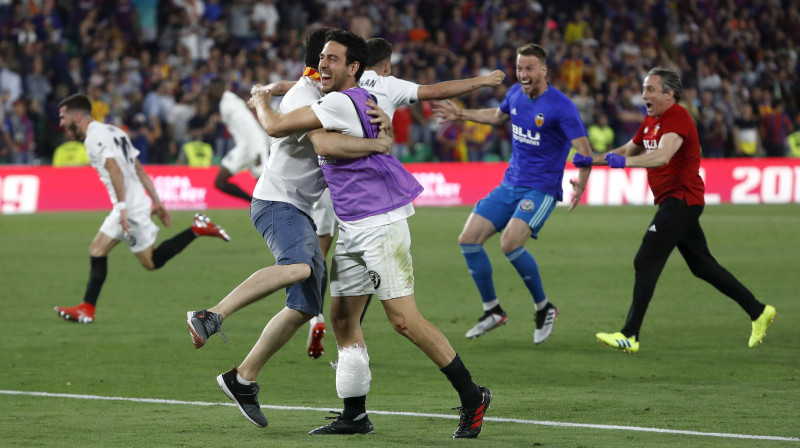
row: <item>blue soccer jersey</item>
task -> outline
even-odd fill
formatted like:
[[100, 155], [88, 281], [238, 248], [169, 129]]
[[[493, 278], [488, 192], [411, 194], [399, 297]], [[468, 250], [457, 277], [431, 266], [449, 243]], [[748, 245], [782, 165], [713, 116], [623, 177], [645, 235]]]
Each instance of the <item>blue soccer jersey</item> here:
[[530, 99], [522, 90], [520, 84], [515, 84], [509, 91], [499, 108], [510, 117], [512, 125], [512, 153], [502, 183], [514, 186], [535, 188], [562, 200], [562, 179], [567, 157], [571, 147], [571, 140], [587, 135], [576, 106], [566, 95], [550, 85], [544, 93], [535, 99]]

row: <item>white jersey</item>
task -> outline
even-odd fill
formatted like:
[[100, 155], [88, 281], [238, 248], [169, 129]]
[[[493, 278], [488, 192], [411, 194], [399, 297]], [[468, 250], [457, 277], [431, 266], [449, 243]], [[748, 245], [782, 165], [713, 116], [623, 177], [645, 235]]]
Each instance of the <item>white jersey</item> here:
[[230, 150], [220, 164], [230, 172], [235, 174], [246, 168], [256, 171], [256, 178], [260, 174], [260, 170], [253, 170], [258, 166], [263, 166], [268, 157], [269, 147], [272, 139], [264, 130], [243, 99], [231, 91], [227, 91], [223, 93], [219, 104], [221, 120], [232, 136], [236, 145]]
[[373, 70], [365, 70], [362, 75], [359, 81], [359, 86], [363, 88], [376, 97], [378, 106], [392, 119], [396, 109], [400, 106], [415, 103], [418, 99], [418, 84], [400, 79], [393, 76], [380, 76]]
[[97, 172], [108, 193], [113, 206], [119, 202], [108, 171], [105, 167], [106, 160], [113, 158], [119, 167], [123, 176], [125, 188], [125, 201], [128, 209], [132, 211], [149, 210], [151, 206], [151, 201], [144, 188], [136, 172], [135, 162], [139, 152], [131, 143], [127, 134], [121, 129], [115, 126], [102, 123], [93, 121], [88, 125], [84, 142], [89, 157], [90, 163]]
[[[311, 217], [313, 204], [317, 201], [326, 187], [325, 180], [319, 167], [317, 155], [311, 142], [307, 137], [307, 133], [295, 133], [285, 137], [273, 139], [267, 164], [254, 189], [253, 196], [258, 199], [290, 203]], [[301, 107], [312, 105], [323, 96], [318, 83], [304, 76], [289, 90], [280, 103], [279, 112], [284, 114]]]

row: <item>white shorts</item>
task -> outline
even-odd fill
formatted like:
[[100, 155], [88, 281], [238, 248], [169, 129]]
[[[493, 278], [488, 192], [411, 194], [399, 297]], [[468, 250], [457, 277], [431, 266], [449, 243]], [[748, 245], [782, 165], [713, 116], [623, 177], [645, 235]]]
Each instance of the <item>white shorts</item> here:
[[227, 169], [230, 173], [234, 175], [247, 168], [255, 178], [259, 178], [269, 155], [267, 151], [268, 143], [266, 140], [261, 144], [256, 145], [252, 144], [248, 145], [238, 144], [227, 153], [220, 162], [220, 165]]
[[313, 205], [312, 214], [312, 218], [316, 227], [316, 232], [318, 236], [327, 236], [325, 235], [335, 236], [338, 226], [337, 219], [333, 207], [332, 198], [331, 200], [330, 191], [327, 187], [317, 202]]
[[154, 244], [156, 240], [159, 228], [152, 220], [149, 210], [136, 212], [128, 211], [129, 230], [128, 234], [123, 235], [122, 227], [119, 223], [119, 211], [112, 211], [105, 219], [99, 231], [115, 240], [125, 241], [128, 245], [131, 253], [138, 253], [143, 251]]
[[332, 262], [330, 280], [330, 289], [332, 297], [344, 297], [376, 294], [381, 301], [411, 295], [414, 291], [414, 280], [410, 244], [411, 240], [407, 220], [403, 219], [390, 224], [367, 229], [348, 229], [344, 226], [339, 227], [340, 232]]

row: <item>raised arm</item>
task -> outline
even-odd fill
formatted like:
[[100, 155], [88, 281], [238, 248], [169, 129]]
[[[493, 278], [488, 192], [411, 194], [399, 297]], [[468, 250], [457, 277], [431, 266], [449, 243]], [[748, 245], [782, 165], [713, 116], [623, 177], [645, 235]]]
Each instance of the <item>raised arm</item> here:
[[277, 138], [286, 136], [296, 132], [305, 132], [320, 128], [322, 128], [322, 124], [312, 110], [310, 106], [301, 107], [285, 114], [281, 114], [273, 109], [270, 104], [271, 96], [271, 92], [267, 90], [262, 90], [260, 85], [255, 85], [251, 91], [252, 96], [248, 102], [248, 105], [256, 110], [258, 119], [262, 126], [269, 135]]
[[380, 130], [378, 136], [374, 139], [349, 136], [336, 132], [330, 132], [320, 129], [309, 132], [308, 137], [311, 141], [317, 154], [325, 158], [343, 159], [364, 157], [374, 153], [389, 154], [394, 140], [394, 136], [391, 125], [391, 118], [370, 99], [366, 104], [370, 109], [366, 112], [374, 117], [371, 122], [377, 124]]
[[495, 87], [501, 84], [506, 75], [500, 70], [496, 70], [487, 75], [468, 79], [448, 81], [427, 85], [420, 85], [417, 91], [418, 101], [434, 100], [441, 100], [456, 97], [482, 87]]
[[660, 139], [658, 149], [648, 153], [641, 153], [641, 151], [636, 155], [627, 156], [624, 162], [626, 167], [654, 168], [663, 166], [670, 162], [672, 157], [680, 148], [684, 141], [684, 138], [675, 132], [670, 132], [663, 135]]
[[496, 125], [502, 124], [509, 120], [510, 116], [502, 112], [499, 108], [483, 109], [462, 109], [451, 100], [446, 100], [435, 103], [433, 109], [433, 116], [452, 121], [457, 120], [467, 120], [475, 122]]

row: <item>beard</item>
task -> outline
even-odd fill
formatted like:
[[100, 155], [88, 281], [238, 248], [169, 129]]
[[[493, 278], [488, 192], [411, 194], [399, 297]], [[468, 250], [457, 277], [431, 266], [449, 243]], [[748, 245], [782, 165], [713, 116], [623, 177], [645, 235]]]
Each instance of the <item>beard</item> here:
[[73, 122], [67, 126], [67, 129], [74, 137], [77, 140], [83, 141], [85, 138], [85, 136], [81, 131], [77, 123]]

